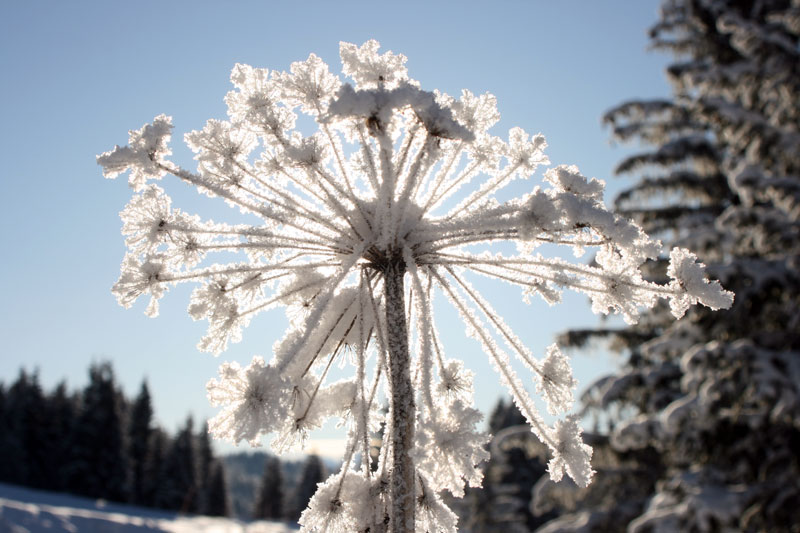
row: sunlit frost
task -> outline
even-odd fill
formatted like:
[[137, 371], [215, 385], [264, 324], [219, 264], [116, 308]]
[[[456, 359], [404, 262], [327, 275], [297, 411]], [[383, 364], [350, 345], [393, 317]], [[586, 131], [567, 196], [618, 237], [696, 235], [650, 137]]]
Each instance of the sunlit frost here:
[[[529, 194], [506, 201], [498, 193], [514, 180], [527, 180], [549, 164], [544, 136], [513, 127], [505, 140], [488, 132], [499, 119], [495, 97], [462, 91], [459, 98], [423, 88], [408, 76], [405, 56], [380, 50], [375, 40], [360, 45], [340, 43], [344, 81], [314, 54], [283, 72], [235, 64], [230, 77], [235, 89], [227, 94], [228, 120], [210, 119], [202, 129], [184, 135], [198, 166], [194, 172], [169, 161], [172, 120], [163, 114], [129, 135], [129, 143], [96, 157], [108, 179], [127, 172], [134, 197], [121, 214], [128, 251], [113, 291], [121, 305], [130, 308], [139, 297], [150, 297], [145, 313], [156, 316], [159, 300], [172, 284], [194, 283], [188, 313], [209, 326], [198, 348], [218, 354], [238, 340], [256, 315], [275, 307], [284, 307], [290, 319], [284, 338], [274, 344], [270, 362], [256, 356], [247, 367], [225, 362], [207, 386], [209, 400], [221, 410], [208, 424], [214, 437], [257, 445], [267, 433], [274, 433], [273, 447], [281, 450], [304, 444], [308, 433], [329, 418], [345, 419], [349, 441], [342, 469], [321, 486], [301, 520], [304, 531], [379, 531], [399, 508], [408, 526], [428, 531], [456, 531], [456, 517], [439, 496], [444, 489], [461, 496], [465, 485], [479, 485], [489, 437], [477, 429], [481, 416], [472, 406], [472, 375], [461, 359], [446, 359], [435, 321], [435, 296], [453, 305], [535, 433], [553, 452], [548, 472], [555, 481], [567, 473], [581, 487], [591, 482], [591, 450], [582, 440], [578, 416], [570, 415], [547, 424], [526, 389], [533, 380], [554, 415], [570, 410], [576, 385], [567, 358], [553, 345], [542, 360], [537, 360], [470, 280], [480, 276], [518, 286], [525, 298], [535, 295], [554, 305], [568, 289], [590, 296], [595, 313], [620, 313], [629, 323], [663, 297], [679, 317], [695, 302], [717, 309], [730, 306], [732, 295], [706, 279], [702, 265], [686, 250], [672, 250], [667, 286], [644, 280], [639, 267], [663, 250], [634, 223], [608, 210], [602, 201], [603, 181], [583, 176], [576, 166], [559, 165], [543, 172], [544, 184], [527, 186]], [[169, 174], [245, 214], [247, 223], [227, 224], [205, 220], [175, 208], [166, 192], [150, 182]], [[594, 251], [596, 262], [590, 265], [531, 253], [542, 244]], [[410, 466], [412, 483], [395, 476], [388, 450], [403, 450], [395, 466]], [[377, 465], [370, 458], [372, 431], [386, 421]], [[298, 112], [318, 126], [310, 136], [297, 130]], [[331, 368], [351, 367], [353, 376], [331, 383]], [[519, 253], [498, 252], [495, 243], [516, 243]], [[523, 380], [510, 362], [517, 357], [530, 375]], [[390, 401], [388, 417], [380, 412], [381, 402]]]

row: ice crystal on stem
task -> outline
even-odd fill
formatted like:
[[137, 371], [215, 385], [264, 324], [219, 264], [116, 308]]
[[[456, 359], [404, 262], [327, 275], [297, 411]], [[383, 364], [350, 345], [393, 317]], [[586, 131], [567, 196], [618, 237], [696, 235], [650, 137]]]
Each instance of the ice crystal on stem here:
[[[676, 316], [697, 301], [715, 308], [729, 306], [733, 296], [705, 278], [701, 267], [688, 252], [672, 252], [674, 282], [663, 286], [643, 280], [638, 267], [662, 249], [634, 224], [608, 211], [602, 203], [603, 182], [584, 177], [575, 166], [557, 166], [543, 174], [549, 188], [536, 187], [528, 196], [500, 203], [495, 194], [515, 179], [527, 179], [548, 162], [544, 137], [513, 128], [506, 142], [488, 132], [499, 118], [494, 97], [463, 91], [460, 98], [423, 90], [407, 73], [404, 56], [378, 52], [378, 42], [368, 41], [362, 47], [341, 43], [343, 70], [355, 83], [341, 82], [315, 54], [282, 73], [236, 64], [230, 78], [236, 88], [226, 96], [229, 121], [213, 120], [185, 137], [198, 163], [195, 173], [168, 160], [172, 120], [164, 115], [130, 134], [129, 145], [97, 156], [107, 178], [129, 171], [134, 197], [122, 213], [128, 251], [114, 292], [123, 306], [129, 307], [140, 295], [152, 298], [146, 313], [156, 315], [158, 300], [172, 284], [197, 283], [188, 311], [193, 318], [208, 320], [208, 332], [197, 346], [217, 354], [233, 343], [256, 314], [279, 305], [286, 308], [291, 325], [269, 364], [257, 356], [245, 369], [228, 362], [208, 385], [209, 399], [223, 410], [209, 423], [214, 436], [258, 445], [261, 435], [276, 432], [273, 446], [282, 451], [304, 441], [306, 433], [331, 416], [346, 418], [349, 442], [342, 470], [321, 486], [301, 520], [306, 531], [455, 531], [455, 517], [438, 496], [441, 490], [463, 495], [464, 484], [479, 485], [488, 436], [477, 430], [480, 414], [472, 408], [472, 375], [458, 359], [444, 359], [433, 313], [434, 294], [443, 294], [462, 316], [468, 334], [480, 342], [537, 437], [548, 445], [553, 455], [549, 470], [555, 480], [566, 472], [581, 486], [591, 482], [590, 448], [582, 443], [577, 417], [569, 417], [550, 428], [537, 410], [525, 383], [509, 365], [509, 352], [524, 363], [553, 414], [570, 410], [575, 383], [566, 359], [555, 346], [538, 361], [467, 278], [472, 274], [509, 282], [553, 304], [565, 288], [589, 294], [596, 312], [621, 312], [629, 322], [659, 298], [669, 299]], [[199, 219], [174, 208], [164, 190], [147, 182], [169, 174], [259, 219], [260, 223], [229, 225]], [[597, 265], [589, 266], [532, 254], [543, 243], [597, 251]], [[370, 435], [382, 420], [386, 424], [378, 465], [369, 464]], [[335, 361], [354, 366], [354, 378], [329, 384], [329, 370]], [[307, 137], [295, 129], [298, 111], [314, 119], [319, 131]], [[479, 248], [503, 241], [520, 244], [518, 254], [492, 254]], [[390, 406], [384, 420], [377, 406], [383, 397]], [[211, 261], [211, 257], [227, 253], [230, 262]]]
[[574, 400], [573, 390], [577, 387], [577, 382], [574, 378], [566, 356], [561, 352], [557, 345], [553, 344], [547, 348], [547, 354], [541, 365], [540, 380], [537, 386], [537, 391], [543, 394], [546, 401], [549, 413], [555, 415], [569, 411], [572, 407]]
[[248, 367], [242, 368], [236, 362], [223, 364], [220, 370], [220, 380], [210, 380], [207, 385], [208, 397], [213, 406], [223, 406], [223, 411], [209, 423], [209, 430], [213, 436], [235, 442], [246, 440], [252, 444], [256, 444], [262, 435], [275, 430], [283, 421], [283, 416], [290, 398], [291, 386], [273, 367], [267, 366], [263, 358], [256, 356]]

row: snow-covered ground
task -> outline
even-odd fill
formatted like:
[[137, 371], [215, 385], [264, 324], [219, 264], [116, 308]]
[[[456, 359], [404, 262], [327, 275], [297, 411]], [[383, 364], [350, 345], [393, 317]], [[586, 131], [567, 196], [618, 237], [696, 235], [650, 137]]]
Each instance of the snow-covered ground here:
[[106, 533], [151, 533], [160, 532], [183, 533], [286, 533], [297, 531], [285, 524], [272, 522], [245, 522], [229, 519], [181, 515], [172, 512], [156, 510], [77, 497], [70, 495], [40, 491], [0, 483], [0, 533]]

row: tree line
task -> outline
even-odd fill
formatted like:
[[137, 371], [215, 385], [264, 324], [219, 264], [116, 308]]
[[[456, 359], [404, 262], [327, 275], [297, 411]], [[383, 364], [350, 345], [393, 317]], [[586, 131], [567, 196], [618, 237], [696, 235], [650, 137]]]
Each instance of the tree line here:
[[101, 362], [90, 366], [88, 384], [80, 391], [70, 391], [63, 381], [50, 391], [44, 391], [39, 381], [38, 373], [21, 370], [16, 380], [8, 386], [0, 385], [0, 481], [45, 490], [65, 492], [88, 497], [189, 513], [228, 516], [230, 507], [223, 463], [215, 456], [204, 423], [196, 431], [191, 416], [173, 436], [155, 423], [150, 393], [146, 382], [142, 383], [139, 393], [130, 401], [117, 385], [111, 363]]

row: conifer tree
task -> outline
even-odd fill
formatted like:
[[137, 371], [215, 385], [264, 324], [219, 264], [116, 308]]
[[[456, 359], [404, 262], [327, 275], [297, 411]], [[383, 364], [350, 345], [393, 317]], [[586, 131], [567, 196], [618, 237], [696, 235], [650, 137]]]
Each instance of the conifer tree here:
[[74, 459], [74, 436], [80, 402], [76, 394], [68, 392], [66, 383], [62, 381], [53, 391], [46, 396], [46, 412], [45, 417], [47, 421], [45, 426], [46, 436], [45, 444], [47, 449], [45, 460], [45, 469], [48, 473], [48, 484], [46, 488], [50, 490], [63, 491], [67, 490], [69, 480], [68, 476], [69, 466]]
[[517, 407], [511, 402], [507, 402], [501, 397], [493, 409], [488, 421], [489, 423], [489, 431], [492, 435], [496, 435], [500, 430], [517, 425], [523, 425], [527, 422], [524, 417]]
[[[800, 9], [796, 1], [664, 0], [660, 20], [651, 31], [653, 46], [673, 52], [677, 60], [667, 70], [675, 95], [669, 100], [627, 102], [609, 112], [605, 119], [618, 139], [641, 141], [653, 148], [625, 159], [617, 169], [623, 173], [641, 173], [641, 179], [617, 199], [618, 210], [639, 220], [646, 230], [694, 251], [736, 296], [734, 307], [717, 315], [694, 308], [684, 322], [672, 323], [661, 306], [646, 315], [635, 327], [571, 333], [567, 337], [577, 344], [594, 335], [612, 335], [629, 356], [620, 372], [597, 381], [584, 398], [587, 407], [603, 409], [612, 422], [609, 457], [598, 471], [610, 482], [585, 490], [577, 514], [550, 525], [547, 531], [567, 531], [590, 527], [633, 531], [797, 531], [800, 520], [800, 340], [800, 87]], [[664, 263], [656, 263], [648, 273], [657, 280], [670, 272]]]
[[197, 506], [197, 512], [201, 514], [208, 514], [209, 496], [215, 460], [209, 434], [207, 429], [207, 425], [204, 422], [200, 427], [196, 437], [197, 489], [198, 493]]
[[289, 502], [287, 502], [287, 520], [294, 522], [298, 521], [306, 508], [313, 495], [316, 493], [318, 484], [324, 480], [326, 475], [325, 468], [319, 456], [315, 454], [309, 454], [305, 460], [300, 477]]
[[45, 489], [50, 488], [51, 478], [52, 473], [48, 468], [50, 461], [51, 442], [48, 438], [48, 427], [50, 422], [47, 418], [48, 405], [39, 381], [38, 371], [35, 371], [23, 386], [19, 393], [19, 403], [15, 408], [21, 418], [22, 428], [22, 441], [25, 449], [27, 474], [25, 484], [31, 487]]
[[70, 490], [75, 493], [95, 498], [102, 498], [122, 502], [127, 501], [127, 485], [128, 459], [125, 449], [123, 425], [122, 398], [118, 390], [111, 365], [106, 362], [92, 364], [89, 370], [89, 382], [83, 392], [81, 406], [75, 429], [75, 461], [70, 469]]
[[165, 462], [166, 456], [171, 446], [171, 439], [163, 429], [159, 428], [154, 428], [148, 445], [149, 453], [145, 461], [143, 478], [144, 500], [145, 505], [151, 507], [162, 507], [161, 493], [162, 487], [166, 483], [165, 474]]
[[198, 501], [198, 488], [195, 457], [196, 453], [196, 448], [193, 430], [193, 420], [189, 416], [184, 427], [180, 429], [172, 442], [165, 456], [160, 478], [160, 484], [156, 496], [156, 507], [175, 510], [184, 513], [193, 513], [197, 511]]
[[207, 485], [206, 504], [204, 514], [211, 516], [225, 517], [230, 516], [231, 512], [230, 502], [229, 498], [224, 466], [222, 462], [218, 460], [214, 460], [211, 465], [210, 470], [210, 477]]
[[470, 506], [466, 511], [465, 528], [473, 533], [489, 533], [497, 531], [512, 533], [529, 532], [549, 517], [535, 517], [529, 508], [531, 492], [534, 485], [546, 472], [546, 448], [527, 431], [525, 418], [514, 404], [500, 399], [493, 410], [489, 420], [489, 429], [493, 437], [489, 444], [490, 458], [484, 465], [484, 479], [482, 488], [472, 489], [469, 493]]
[[5, 431], [1, 437], [5, 448], [5, 452], [0, 471], [3, 475], [3, 481], [22, 485], [27, 484], [30, 478], [28, 470], [29, 464], [29, 454], [26, 436], [29, 432], [30, 420], [28, 414], [30, 413], [31, 383], [32, 378], [24, 370], [20, 370], [17, 380], [9, 387], [5, 397], [3, 424]]
[[274, 456], [269, 456], [266, 461], [255, 505], [252, 513], [253, 519], [274, 520], [280, 520], [285, 517], [286, 511], [284, 507], [285, 490], [284, 476], [280, 459]]
[[13, 483], [23, 477], [19, 470], [22, 463], [21, 459], [23, 448], [20, 442], [12, 420], [10, 405], [10, 393], [3, 384], [0, 384], [0, 450], [2, 450], [4, 460], [0, 462], [0, 482]]
[[147, 383], [143, 381], [138, 395], [133, 402], [130, 413], [128, 425], [128, 444], [130, 463], [130, 502], [139, 505], [147, 505], [147, 500], [145, 495], [146, 487], [146, 466], [150, 453], [150, 448], [153, 431], [153, 412], [150, 393]]

